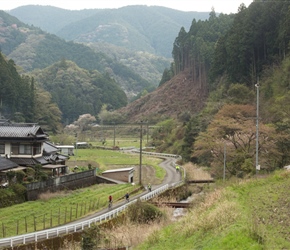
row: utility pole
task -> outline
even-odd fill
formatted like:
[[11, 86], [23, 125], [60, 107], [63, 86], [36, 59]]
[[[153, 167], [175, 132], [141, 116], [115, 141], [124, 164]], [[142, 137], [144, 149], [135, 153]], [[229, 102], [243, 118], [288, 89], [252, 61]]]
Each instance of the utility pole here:
[[148, 147], [148, 143], [149, 131], [149, 125], [147, 120], [147, 145]]
[[223, 181], [225, 181], [225, 176], [226, 162], [226, 144], [224, 144], [224, 163], [223, 176]]
[[76, 133], [75, 136], [76, 140], [75, 147], [76, 150], [75, 155], [75, 167], [77, 167], [77, 152], [78, 138], [78, 133]]
[[139, 173], [139, 185], [142, 185], [142, 173], [141, 175], [142, 171], [142, 128], [143, 130], [142, 126], [143, 124], [141, 123], [143, 123], [141, 120], [140, 131], [140, 158]]
[[257, 171], [260, 170], [259, 159], [259, 78], [256, 85], [255, 83], [255, 87], [257, 88], [257, 102], [256, 106], [257, 104], [256, 111], [256, 173], [257, 175]]
[[115, 121], [114, 123], [114, 148], [115, 146], [115, 138], [116, 130]]

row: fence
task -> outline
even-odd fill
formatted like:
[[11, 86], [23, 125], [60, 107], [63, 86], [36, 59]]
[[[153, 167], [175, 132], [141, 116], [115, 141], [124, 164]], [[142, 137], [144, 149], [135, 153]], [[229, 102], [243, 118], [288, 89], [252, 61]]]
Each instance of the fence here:
[[67, 189], [74, 189], [92, 185], [96, 183], [96, 178], [95, 169], [91, 169], [91, 170], [84, 171], [82, 172], [65, 175], [52, 179], [46, 180], [48, 181], [36, 182], [30, 183], [25, 185], [25, 186], [27, 190], [27, 200], [35, 200], [37, 199], [39, 194], [48, 191], [53, 191]]
[[91, 212], [93, 212], [104, 207], [106, 201], [102, 200], [98, 199], [99, 200], [94, 200], [84, 203], [76, 204], [63, 208], [65, 209], [57, 208], [53, 210], [44, 211], [44, 213], [40, 214], [31, 214], [30, 216], [26, 216], [20, 219], [18, 219], [13, 223], [4, 224], [3, 221], [0, 227], [0, 237], [2, 236], [4, 238], [12, 235], [16, 235], [45, 229], [50, 228], [71, 222]]
[[[128, 206], [129, 206], [137, 201], [137, 198], [123, 205], [101, 215], [81, 222], [77, 222], [69, 225], [62, 226], [40, 231], [7, 238], [0, 239], [0, 247], [13, 247], [20, 244], [26, 244], [30, 242], [37, 242], [37, 241], [51, 238], [66, 234], [84, 230], [86, 228], [91, 227], [91, 225], [105, 221], [113, 218], [117, 216], [122, 212], [126, 210]], [[176, 184], [169, 185], [167, 184], [157, 189], [150, 192], [140, 197], [140, 201], [145, 201], [150, 199], [164, 192]]]
[[33, 182], [25, 185], [28, 191], [38, 189], [48, 188], [49, 187], [56, 186], [81, 179], [84, 179], [93, 176], [95, 176], [95, 169], [93, 169], [91, 170], [83, 171], [83, 172], [66, 175], [61, 176], [56, 178], [47, 180], [48, 181], [37, 182]]
[[[166, 157], [179, 159], [183, 158], [179, 155], [172, 154], [160, 153], [150, 152], [146, 151], [142, 151], [142, 154], [150, 155], [155, 156]], [[136, 153], [140, 153], [140, 150], [136, 149], [134, 150], [133, 150], [130, 152]]]

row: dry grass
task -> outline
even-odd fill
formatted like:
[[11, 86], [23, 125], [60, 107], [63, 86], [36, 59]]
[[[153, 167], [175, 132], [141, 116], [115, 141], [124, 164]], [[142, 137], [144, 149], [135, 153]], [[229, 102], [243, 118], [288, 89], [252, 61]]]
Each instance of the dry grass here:
[[[179, 224], [178, 229], [186, 235], [190, 236], [195, 232], [202, 230], [204, 231], [213, 230], [220, 230], [231, 223], [235, 221], [238, 217], [240, 213], [239, 212], [238, 206], [235, 202], [231, 202], [226, 199], [223, 190], [216, 190], [209, 193], [205, 196], [203, 201], [198, 204], [195, 208], [190, 211], [190, 213], [181, 219], [181, 223]], [[190, 220], [188, 219], [190, 216]]]
[[159, 209], [166, 215], [164, 220], [160, 221], [152, 222], [148, 224], [139, 224], [133, 223], [128, 219], [121, 225], [115, 227], [111, 229], [102, 230], [102, 234], [106, 235], [108, 239], [105, 247], [110, 248], [124, 247], [125, 246], [131, 247], [134, 249], [135, 246], [139, 245], [143, 242], [150, 236], [155, 234], [165, 226], [171, 223], [171, 219], [173, 215], [173, 208], [164, 207]]
[[53, 198], [59, 197], [58, 198], [64, 197], [68, 195], [70, 191], [61, 191], [53, 192], [47, 191], [47, 192], [39, 194], [38, 199], [42, 201], [47, 201]]
[[211, 175], [205, 170], [203, 168], [197, 167], [198, 166], [191, 163], [187, 163], [181, 167], [183, 167], [185, 169], [187, 178], [190, 180], [205, 180], [212, 179]]

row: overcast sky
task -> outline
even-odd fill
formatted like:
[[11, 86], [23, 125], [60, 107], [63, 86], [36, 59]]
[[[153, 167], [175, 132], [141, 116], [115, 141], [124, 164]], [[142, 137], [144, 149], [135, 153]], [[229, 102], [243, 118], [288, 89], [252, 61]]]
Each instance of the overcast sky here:
[[168, 7], [174, 9], [185, 11], [202, 11], [206, 12], [211, 11], [211, 8], [214, 7], [215, 11], [219, 13], [223, 13], [227, 14], [232, 13], [236, 13], [241, 3], [244, 3], [248, 7], [253, 0], [0, 0], [0, 10], [10, 10], [20, 6], [29, 5], [48, 5], [71, 10], [90, 9], [113, 8], [119, 8], [124, 6], [133, 5], [161, 6]]

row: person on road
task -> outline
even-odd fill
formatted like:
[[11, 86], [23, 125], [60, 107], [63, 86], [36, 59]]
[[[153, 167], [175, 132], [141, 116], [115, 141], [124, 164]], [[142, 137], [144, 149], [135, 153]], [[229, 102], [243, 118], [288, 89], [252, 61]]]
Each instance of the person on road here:
[[112, 196], [110, 195], [108, 199], [109, 199], [109, 203], [108, 205], [109, 211], [112, 207]]
[[176, 172], [179, 172], [180, 168], [178, 164], [176, 164]]
[[127, 192], [124, 197], [125, 197], [126, 201], [129, 202], [129, 193]]
[[149, 182], [148, 187], [148, 191], [151, 192], [151, 188], [152, 190], [151, 185]]

